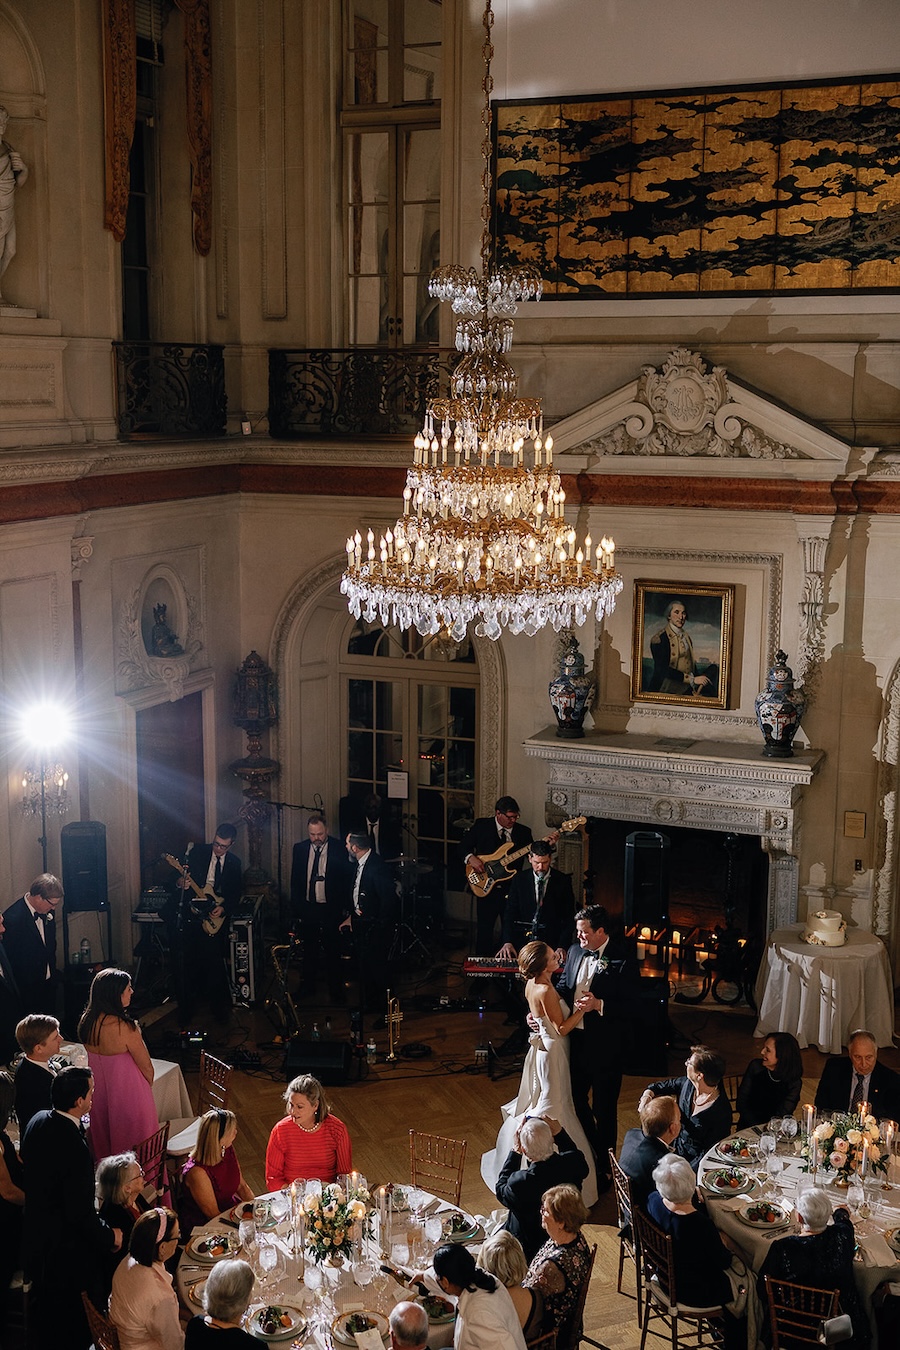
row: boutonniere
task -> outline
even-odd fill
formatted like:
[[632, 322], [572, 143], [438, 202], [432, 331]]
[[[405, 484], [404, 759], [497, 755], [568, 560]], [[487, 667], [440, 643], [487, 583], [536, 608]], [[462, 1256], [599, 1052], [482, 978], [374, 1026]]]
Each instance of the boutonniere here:
[[610, 967], [610, 961], [605, 955], [603, 957], [596, 959], [596, 973], [599, 974], [603, 973]]

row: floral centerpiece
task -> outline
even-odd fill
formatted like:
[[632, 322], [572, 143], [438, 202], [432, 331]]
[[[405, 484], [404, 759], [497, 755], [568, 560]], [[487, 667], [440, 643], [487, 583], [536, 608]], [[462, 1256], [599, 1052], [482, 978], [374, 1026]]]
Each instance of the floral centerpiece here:
[[367, 1232], [370, 1219], [370, 1194], [365, 1188], [345, 1189], [336, 1183], [323, 1185], [321, 1194], [307, 1194], [303, 1201], [307, 1230], [307, 1245], [315, 1262], [351, 1255], [353, 1241]]
[[837, 1184], [848, 1184], [861, 1170], [865, 1155], [869, 1171], [885, 1173], [889, 1156], [881, 1138], [878, 1121], [871, 1115], [861, 1116], [857, 1114], [835, 1113], [830, 1120], [821, 1121], [815, 1126], [811, 1137], [803, 1141], [802, 1152], [805, 1172], [813, 1170], [815, 1165], [826, 1171], [834, 1171]]

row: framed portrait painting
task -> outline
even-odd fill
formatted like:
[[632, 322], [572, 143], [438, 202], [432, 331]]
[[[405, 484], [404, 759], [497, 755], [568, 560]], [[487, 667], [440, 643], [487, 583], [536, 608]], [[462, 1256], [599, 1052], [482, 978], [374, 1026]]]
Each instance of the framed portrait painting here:
[[728, 705], [734, 614], [734, 586], [636, 580], [635, 585], [632, 673], [632, 700], [725, 709]]

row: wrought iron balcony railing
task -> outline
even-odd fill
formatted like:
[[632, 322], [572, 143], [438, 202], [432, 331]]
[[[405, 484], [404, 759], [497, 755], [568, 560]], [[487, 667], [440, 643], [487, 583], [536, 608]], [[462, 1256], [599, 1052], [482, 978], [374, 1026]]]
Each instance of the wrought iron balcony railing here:
[[214, 344], [200, 344], [118, 341], [113, 344], [116, 359], [119, 433], [122, 439], [215, 437], [224, 436], [226, 429], [226, 400], [223, 346]]
[[272, 437], [413, 435], [421, 428], [426, 402], [446, 386], [450, 370], [458, 357], [456, 352], [435, 348], [426, 350], [349, 348], [345, 349], [269, 349], [269, 430]]

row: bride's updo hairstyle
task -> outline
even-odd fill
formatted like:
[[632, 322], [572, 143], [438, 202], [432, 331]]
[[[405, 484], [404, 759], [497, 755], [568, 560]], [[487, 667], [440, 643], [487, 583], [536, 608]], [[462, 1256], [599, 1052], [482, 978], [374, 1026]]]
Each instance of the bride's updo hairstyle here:
[[534, 978], [542, 973], [547, 966], [551, 950], [547, 943], [540, 941], [531, 941], [522, 948], [518, 956], [518, 967], [523, 977], [527, 979]]

